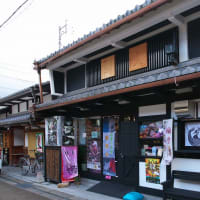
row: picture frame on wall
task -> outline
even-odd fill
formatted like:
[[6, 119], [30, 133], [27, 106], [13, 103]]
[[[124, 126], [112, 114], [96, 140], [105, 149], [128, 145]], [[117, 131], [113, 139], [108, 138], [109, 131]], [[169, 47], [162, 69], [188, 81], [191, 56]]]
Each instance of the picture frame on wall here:
[[139, 137], [142, 139], [147, 138], [162, 138], [163, 136], [163, 130], [164, 132], [163, 126], [163, 122], [161, 121], [157, 121], [153, 122], [144, 122], [141, 124], [140, 125]]
[[197, 122], [187, 122], [185, 123], [184, 138], [185, 139], [184, 143], [184, 147], [187, 148], [196, 149], [200, 149], [200, 121], [195, 121]]

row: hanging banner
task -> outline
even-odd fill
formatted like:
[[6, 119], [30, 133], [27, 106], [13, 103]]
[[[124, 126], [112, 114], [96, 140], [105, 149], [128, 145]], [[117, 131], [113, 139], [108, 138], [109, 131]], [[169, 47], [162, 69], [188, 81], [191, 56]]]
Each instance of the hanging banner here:
[[100, 160], [101, 156], [100, 145], [100, 141], [95, 140], [91, 140], [86, 144], [88, 144], [87, 149], [87, 168], [90, 169], [97, 170], [101, 170], [101, 162]]
[[63, 146], [61, 147], [62, 161], [62, 181], [66, 181], [78, 176], [78, 172], [77, 157], [77, 147], [75, 146]]
[[163, 157], [161, 163], [163, 165], [170, 165], [173, 159], [173, 133], [172, 135], [173, 131], [173, 120], [171, 119], [166, 119], [168, 120], [163, 120], [163, 126], [164, 130], [163, 139]]
[[36, 136], [36, 151], [39, 152], [43, 152], [43, 134], [41, 133], [37, 133]]
[[153, 159], [149, 158], [147, 159], [146, 157], [145, 161], [146, 171], [146, 182], [158, 184], [160, 184], [160, 159]]
[[103, 130], [103, 174], [105, 175], [112, 176], [116, 176], [115, 156], [115, 120], [112, 118], [106, 118], [104, 119]]

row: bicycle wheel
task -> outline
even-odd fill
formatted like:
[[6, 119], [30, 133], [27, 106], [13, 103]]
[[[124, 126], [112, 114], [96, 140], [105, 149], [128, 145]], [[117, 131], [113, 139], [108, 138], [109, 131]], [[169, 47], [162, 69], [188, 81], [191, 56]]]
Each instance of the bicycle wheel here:
[[21, 160], [21, 174], [25, 176], [26, 175], [28, 174], [29, 170], [29, 166], [26, 161], [27, 160]]

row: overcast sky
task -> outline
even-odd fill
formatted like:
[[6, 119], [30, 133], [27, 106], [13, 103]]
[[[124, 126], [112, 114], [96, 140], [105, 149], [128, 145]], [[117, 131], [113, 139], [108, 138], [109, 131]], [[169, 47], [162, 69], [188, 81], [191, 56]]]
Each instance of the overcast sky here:
[[[33, 64], [34, 60], [38, 60], [44, 57], [58, 49], [58, 27], [64, 25], [66, 20], [68, 25], [68, 33], [62, 39], [62, 44], [65, 45], [95, 29], [105, 23], [123, 13], [134, 8], [136, 4], [140, 4], [144, 2], [144, 0], [125, 0], [121, 1], [111, 0], [102, 0], [100, 1], [94, 0], [29, 0], [27, 4], [4, 26], [0, 30], [0, 97], [4, 96], [15, 91], [26, 87], [38, 82], [38, 78], [37, 74], [33, 69]], [[5, 1], [0, 1], [0, 25], [8, 18], [18, 6], [26, 0], [7, 0]], [[43, 72], [43, 81], [48, 81], [48, 73]]]

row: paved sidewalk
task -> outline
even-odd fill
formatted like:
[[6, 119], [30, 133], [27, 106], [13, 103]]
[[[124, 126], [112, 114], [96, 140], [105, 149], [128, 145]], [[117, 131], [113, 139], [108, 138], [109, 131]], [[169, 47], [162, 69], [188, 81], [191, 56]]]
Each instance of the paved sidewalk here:
[[[48, 193], [54, 195], [56, 194], [56, 196], [64, 199], [75, 200], [103, 200], [101, 199], [110, 200], [119, 200], [119, 198], [116, 198], [92, 192], [86, 191], [90, 188], [96, 185], [99, 181], [83, 178], [81, 178], [81, 184], [79, 185], [72, 183], [68, 187], [64, 188], [58, 188], [56, 184], [51, 183], [42, 181], [41, 178], [37, 178], [37, 177], [31, 174], [29, 174], [26, 176], [22, 176], [19, 168], [15, 167], [3, 167], [2, 174], [2, 178], [6, 179], [6, 178], [12, 181], [19, 180], [17, 181], [25, 182], [30, 185], [31, 184], [34, 189]], [[161, 200], [161, 198], [153, 196], [147, 195], [143, 195], [145, 196], [144, 200]]]

